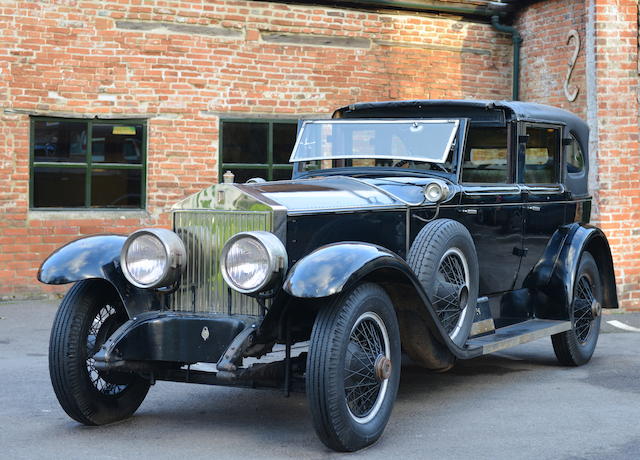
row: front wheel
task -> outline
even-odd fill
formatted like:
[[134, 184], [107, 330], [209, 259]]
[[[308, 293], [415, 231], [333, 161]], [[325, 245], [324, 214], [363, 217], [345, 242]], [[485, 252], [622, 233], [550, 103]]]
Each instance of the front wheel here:
[[318, 314], [313, 328], [307, 364], [306, 389], [315, 430], [324, 444], [337, 451], [354, 451], [374, 443], [381, 435], [389, 419], [396, 396], [400, 374], [400, 340], [398, 324], [394, 308], [386, 292], [376, 284], [364, 283], [345, 294], [340, 295], [333, 303]]
[[126, 312], [116, 292], [107, 282], [100, 280], [84, 280], [75, 284], [65, 296], [55, 317], [50, 339], [49, 366], [51, 381], [56, 395], [61, 406], [70, 417], [81, 423], [88, 425], [101, 425], [124, 419], [132, 415], [145, 398], [150, 385], [149, 381], [133, 374], [117, 373], [102, 373], [96, 369], [93, 357], [111, 334], [128, 319]]
[[570, 309], [570, 317], [572, 329], [552, 336], [552, 343], [557, 359], [561, 364], [569, 366], [579, 366], [589, 361], [594, 352], [597, 343], [601, 321], [602, 284], [597, 265], [592, 255], [588, 251], [582, 254], [575, 281], [573, 299]]

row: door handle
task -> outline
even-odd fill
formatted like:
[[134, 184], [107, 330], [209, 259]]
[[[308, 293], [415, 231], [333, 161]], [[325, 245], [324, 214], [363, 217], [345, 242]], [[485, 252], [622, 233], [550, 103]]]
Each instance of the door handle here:
[[459, 209], [459, 212], [471, 215], [476, 215], [478, 214], [478, 210], [476, 209]]
[[531, 205], [533, 206], [527, 206], [527, 209], [531, 211], [537, 212], [541, 211], [541, 207], [539, 206], [535, 206]]

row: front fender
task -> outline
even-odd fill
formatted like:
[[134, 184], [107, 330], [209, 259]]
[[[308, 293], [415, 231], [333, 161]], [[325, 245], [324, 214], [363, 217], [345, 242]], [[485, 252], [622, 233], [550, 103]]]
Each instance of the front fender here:
[[540, 293], [535, 303], [536, 317], [551, 319], [568, 319], [568, 313], [567, 306], [572, 305], [575, 280], [582, 253], [587, 250], [592, 254], [598, 266], [603, 284], [603, 308], [618, 308], [617, 294], [612, 256], [606, 236], [599, 228], [585, 224], [575, 223], [559, 228], [553, 235], [546, 248], [543, 256], [526, 278], [523, 286]]
[[304, 299], [329, 297], [347, 290], [362, 280], [377, 282], [383, 286], [391, 297], [399, 317], [403, 347], [414, 351], [413, 356], [419, 356], [419, 360], [433, 368], [448, 368], [452, 363], [450, 353], [460, 358], [469, 358], [479, 354], [459, 347], [453, 343], [441, 325], [427, 295], [412, 269], [400, 256], [382, 247], [373, 244], [357, 242], [345, 242], [326, 245], [315, 250], [300, 260], [290, 269], [282, 288], [291, 296]]
[[130, 284], [123, 275], [119, 262], [120, 252], [127, 236], [111, 234], [112, 235], [98, 235], [81, 238], [71, 242], [53, 252], [42, 264], [37, 275], [39, 281], [46, 284], [61, 285], [88, 279], [103, 279], [111, 283], [118, 293], [130, 317], [151, 309], [152, 305], [159, 305], [159, 298], [155, 291], [140, 289]]
[[353, 242], [345, 242], [326, 245], [315, 250], [300, 260], [292, 267], [287, 276], [283, 288], [288, 294], [300, 298], [316, 298], [327, 297], [342, 292], [356, 281], [362, 278], [369, 273], [381, 268], [395, 268], [413, 275], [412, 270], [399, 256], [379, 246], [367, 243]]

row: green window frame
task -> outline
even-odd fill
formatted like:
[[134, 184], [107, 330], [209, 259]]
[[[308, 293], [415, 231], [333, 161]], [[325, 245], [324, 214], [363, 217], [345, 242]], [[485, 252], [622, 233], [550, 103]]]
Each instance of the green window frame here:
[[[278, 163], [274, 162], [274, 127], [278, 125], [292, 125], [297, 132], [297, 120], [293, 119], [246, 118], [221, 118], [219, 124], [219, 157], [218, 162], [219, 182], [223, 182], [223, 176], [226, 171], [243, 170], [251, 170], [265, 173], [261, 177], [267, 180], [274, 180], [274, 172], [280, 176], [283, 171], [288, 171], [290, 178], [294, 167], [291, 163]], [[252, 162], [233, 162], [225, 161], [224, 143], [225, 139], [225, 126], [230, 123], [239, 124], [264, 124], [268, 125], [266, 143], [266, 162], [262, 163]], [[292, 146], [295, 141], [295, 136], [293, 139]]]
[[[30, 210], [81, 210], [85, 209], [132, 210], [146, 209], [146, 174], [147, 138], [147, 119], [92, 119], [32, 116], [30, 120], [30, 133], [29, 204]], [[84, 161], [36, 161], [35, 157], [36, 143], [36, 126], [37, 122], [58, 122], [72, 123], [80, 125], [84, 124], [86, 128], [86, 152], [84, 156]], [[36, 170], [46, 168], [84, 170], [84, 196], [83, 205], [55, 206], [36, 206], [35, 199], [35, 182]], [[142, 136], [140, 148], [140, 163], [93, 162], [93, 144], [95, 140], [93, 136], [94, 125], [101, 125], [125, 127], [136, 125], [142, 125]], [[108, 206], [92, 204], [92, 189], [93, 173], [101, 170], [108, 171], [129, 170], [140, 171], [140, 206]], [[94, 202], [99, 200], [94, 198]]]

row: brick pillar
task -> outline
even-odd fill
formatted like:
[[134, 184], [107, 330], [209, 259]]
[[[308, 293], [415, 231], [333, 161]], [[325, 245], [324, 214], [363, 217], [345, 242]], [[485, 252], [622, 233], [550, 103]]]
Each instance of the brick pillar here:
[[597, 179], [597, 186], [592, 190], [596, 204], [595, 224], [600, 226], [607, 235], [613, 251], [620, 304], [625, 309], [640, 310], [640, 176], [638, 80], [638, 5], [636, 0], [589, 0], [587, 6], [589, 26], [588, 31], [592, 33], [592, 59], [587, 61], [587, 72], [591, 72], [589, 114], [592, 133], [591, 145], [597, 147], [592, 152]]

